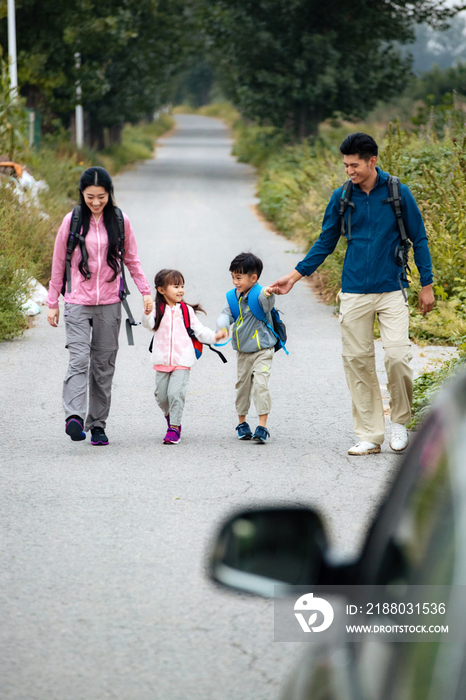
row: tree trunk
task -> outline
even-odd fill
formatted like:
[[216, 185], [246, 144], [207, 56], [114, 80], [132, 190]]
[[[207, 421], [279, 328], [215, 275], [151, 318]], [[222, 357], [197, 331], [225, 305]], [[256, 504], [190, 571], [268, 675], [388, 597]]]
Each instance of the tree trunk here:
[[97, 150], [101, 150], [105, 147], [104, 130], [103, 126], [99, 124], [94, 122], [95, 123], [91, 123], [90, 136], [91, 134], [91, 147]]
[[115, 145], [121, 145], [122, 141], [122, 137], [123, 125], [121, 124], [115, 124], [110, 127], [108, 131], [109, 135], [109, 140], [110, 146]]
[[297, 131], [298, 137], [302, 140], [310, 136], [318, 136], [318, 120], [316, 117], [306, 105], [301, 105], [296, 115]]

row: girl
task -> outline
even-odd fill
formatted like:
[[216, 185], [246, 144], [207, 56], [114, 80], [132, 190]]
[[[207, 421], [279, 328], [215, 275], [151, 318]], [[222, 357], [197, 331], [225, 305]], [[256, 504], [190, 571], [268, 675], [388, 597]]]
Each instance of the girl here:
[[[158, 404], [165, 416], [167, 423], [167, 432], [163, 441], [164, 444], [176, 444], [180, 443], [181, 421], [189, 378], [190, 368], [197, 362], [193, 343], [186, 329], [181, 304], [183, 300], [185, 283], [183, 275], [176, 270], [164, 269], [157, 273], [155, 280], [156, 298], [154, 312], [146, 309], [143, 318], [143, 325], [154, 332], [152, 351], [153, 366], [156, 371], [156, 383], [155, 396]], [[199, 304], [186, 306], [189, 313], [189, 324], [200, 343], [212, 344], [227, 334], [223, 329], [215, 332], [203, 326], [194, 314], [200, 311], [205, 312]]]
[[[65, 412], [65, 432], [74, 442], [86, 439], [85, 431], [91, 430], [91, 444], [96, 445], [107, 445], [109, 441], [105, 433], [106, 422], [110, 408], [112, 379], [114, 374], [121, 317], [120, 284], [121, 263], [119, 245], [119, 230], [113, 195], [113, 185], [109, 173], [101, 167], [92, 167], [83, 172], [79, 184], [82, 225], [81, 231], [82, 237], [71, 256], [71, 290], [64, 293], [65, 311], [66, 346], [69, 351], [69, 364], [63, 387], [63, 404]], [[56, 238], [53, 257], [51, 281], [47, 298], [49, 325], [57, 327], [59, 319], [58, 299], [62, 289], [66, 265], [67, 246], [72, 212], [65, 216]], [[145, 311], [149, 314], [153, 307], [150, 286], [142, 270], [133, 231], [127, 217], [123, 214], [125, 235], [123, 260], [143, 298]], [[87, 410], [87, 396], [89, 392], [89, 405]]]

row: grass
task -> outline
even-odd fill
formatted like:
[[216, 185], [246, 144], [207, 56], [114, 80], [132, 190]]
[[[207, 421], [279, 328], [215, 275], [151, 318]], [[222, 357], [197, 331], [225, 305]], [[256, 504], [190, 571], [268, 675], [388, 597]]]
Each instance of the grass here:
[[411, 429], [415, 428], [421, 421], [428, 410], [430, 405], [441, 388], [445, 381], [449, 380], [461, 370], [465, 368], [466, 356], [463, 350], [458, 358], [455, 358], [442, 363], [440, 367], [434, 370], [424, 373], [414, 380], [412, 410], [412, 420], [408, 427]]

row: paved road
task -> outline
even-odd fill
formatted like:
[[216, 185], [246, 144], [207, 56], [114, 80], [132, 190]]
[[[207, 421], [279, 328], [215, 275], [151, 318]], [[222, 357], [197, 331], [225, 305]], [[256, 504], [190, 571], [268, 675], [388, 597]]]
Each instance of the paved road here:
[[[266, 446], [237, 442], [235, 435], [234, 388], [235, 362], [231, 349], [226, 367], [208, 350], [194, 368], [183, 423], [183, 442], [177, 447], [163, 446], [164, 421], [153, 399], [154, 376], [148, 359], [149, 332], [137, 327], [134, 347], [128, 347], [122, 332], [108, 432], [112, 444], [107, 448], [92, 448], [89, 442], [72, 444], [64, 434], [60, 394], [67, 361], [62, 323], [56, 331], [46, 325], [44, 312], [22, 339], [0, 345], [2, 563], [1, 568], [1, 698], [16, 700], [274, 700], [295, 657], [302, 652], [298, 644], [273, 644], [273, 608], [270, 602], [217, 590], [207, 580], [204, 569], [209, 540], [222, 517], [239, 506], [267, 502], [300, 502], [316, 506], [325, 517], [332, 542], [340, 552], [352, 553], [358, 549], [369, 517], [392, 472], [396, 461], [386, 442], [381, 455], [363, 458], [347, 457], [346, 450], [353, 443], [350, 404], [342, 369], [338, 323], [331, 309], [317, 302], [308, 286], [301, 282], [290, 295], [279, 300], [289, 332], [289, 358], [280, 352], [275, 357], [271, 383], [274, 401], [270, 422], [271, 440]], [[269, 283], [292, 268], [299, 258], [289, 242], [265, 229], [252, 212], [254, 201], [254, 171], [231, 158], [229, 134], [218, 120], [179, 115], [176, 135], [163, 140], [156, 158], [116, 179], [117, 201], [132, 219], [145, 272], [151, 279], [160, 267], [178, 267], [187, 279], [186, 299], [204, 303], [212, 327], [231, 283], [228, 267], [235, 254], [250, 249], [264, 259], [263, 283]], [[140, 313], [140, 296], [129, 297], [134, 312]]]

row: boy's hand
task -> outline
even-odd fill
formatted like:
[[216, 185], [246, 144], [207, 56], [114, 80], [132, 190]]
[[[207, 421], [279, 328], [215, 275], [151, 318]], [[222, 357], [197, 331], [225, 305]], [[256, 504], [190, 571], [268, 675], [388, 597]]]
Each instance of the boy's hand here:
[[215, 340], [216, 342], [221, 339], [227, 337], [228, 337], [229, 334], [227, 329], [223, 328], [223, 329], [218, 330], [215, 335]]
[[274, 292], [272, 286], [267, 286], [269, 287], [264, 288], [264, 295], [267, 297], [271, 296]]
[[145, 315], [149, 315], [152, 311], [153, 307], [153, 301], [150, 295], [143, 295], [144, 311]]

